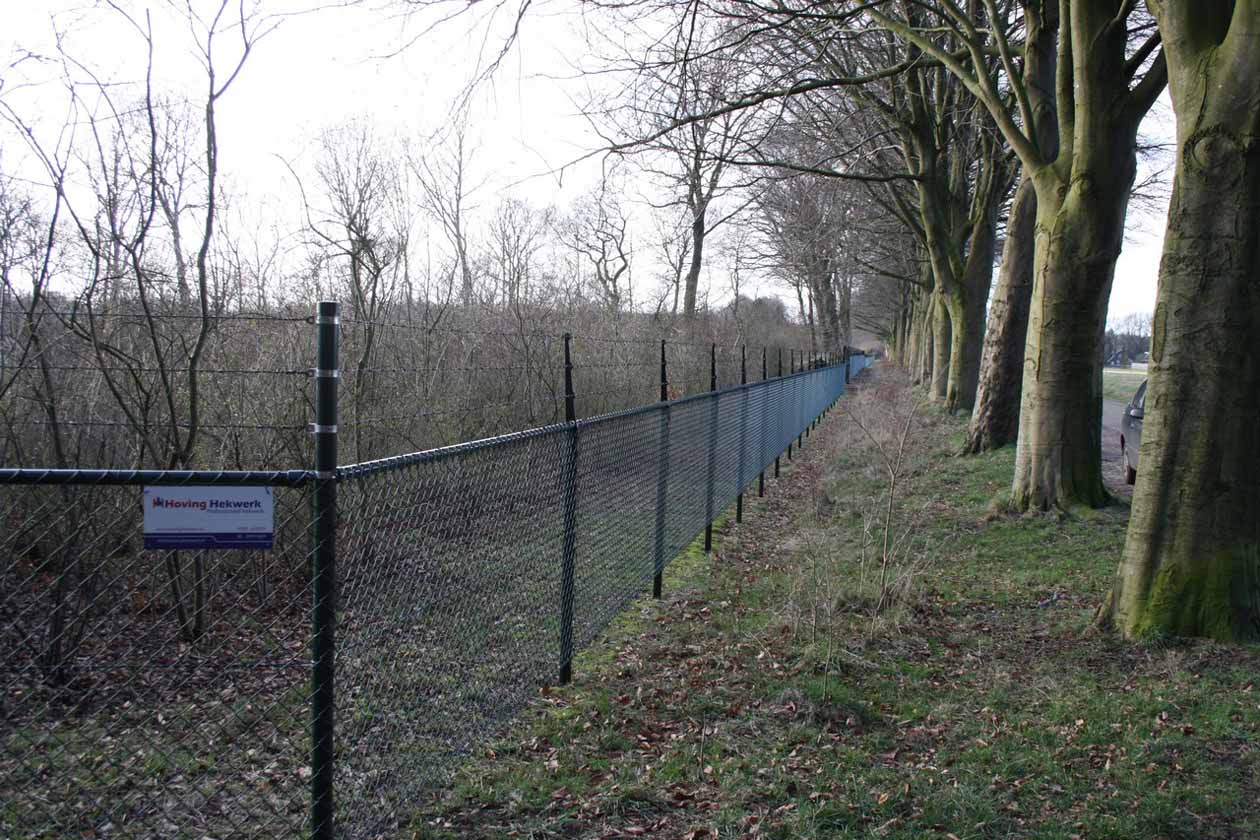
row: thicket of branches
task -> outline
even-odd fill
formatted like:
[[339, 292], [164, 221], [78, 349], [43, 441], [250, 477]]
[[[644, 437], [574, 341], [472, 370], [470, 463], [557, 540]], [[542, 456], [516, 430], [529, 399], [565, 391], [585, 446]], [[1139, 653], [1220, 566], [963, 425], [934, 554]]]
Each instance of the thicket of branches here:
[[[748, 347], [754, 376], [760, 376], [760, 353], [769, 346], [773, 374], [780, 348], [792, 358], [823, 349], [775, 297], [752, 299], [739, 286], [740, 265], [731, 267], [725, 303], [708, 305], [692, 283], [686, 317], [677, 312], [677, 280], [651, 253], [670, 249], [679, 231], [662, 231], [659, 244], [636, 242], [632, 207], [613, 176], [565, 209], [536, 206], [516, 197], [485, 197], [473, 180], [468, 125], [458, 118], [439, 139], [422, 144], [377, 137], [368, 126], [333, 126], [322, 133], [310, 173], [291, 170], [302, 208], [300, 225], [278, 232], [250, 222], [222, 181], [215, 107], [272, 26], [266, 17], [223, 3], [214, 19], [188, 17], [209, 87], [203, 101], [188, 101], [156, 92], [152, 59], [143, 83], [128, 87], [102, 83], [72, 56], [61, 55], [73, 134], [41, 132], [7, 103], [2, 113], [42, 169], [44, 184], [0, 171], [0, 460], [7, 465], [270, 468], [306, 466], [311, 407], [312, 328], [305, 323], [317, 298], [342, 301], [342, 459], [353, 462], [563, 420], [561, 334], [573, 333], [579, 413], [598, 414], [652, 401], [658, 393], [660, 339], [669, 340], [671, 386], [677, 395], [707, 389], [710, 344], [719, 344], [720, 385], [738, 383], [740, 347]], [[154, 37], [147, 17], [125, 17], [139, 43], [152, 50]]]

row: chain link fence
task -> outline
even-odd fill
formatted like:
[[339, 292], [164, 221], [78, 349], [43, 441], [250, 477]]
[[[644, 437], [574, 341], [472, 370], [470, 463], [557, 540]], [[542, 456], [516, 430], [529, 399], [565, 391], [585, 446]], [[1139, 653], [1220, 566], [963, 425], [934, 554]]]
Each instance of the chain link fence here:
[[[672, 401], [663, 347], [659, 404], [577, 420], [572, 361], [567, 365], [566, 422], [424, 452], [337, 467], [337, 322], [324, 303], [315, 380], [316, 463], [311, 471], [237, 472], [0, 469], [0, 639], [5, 655], [0, 683], [0, 837], [396, 837], [417, 797], [448, 780], [461, 757], [493, 735], [546, 684], [569, 680], [574, 657], [628, 604], [659, 587], [662, 569], [769, 468], [844, 391], [845, 381], [867, 364], [862, 356]], [[146, 487], [267, 487], [275, 502], [275, 538], [271, 550], [161, 550], [146, 548], [141, 505]]]
[[[309, 501], [303, 474], [194, 474], [101, 472], [0, 470], [0, 648], [5, 652], [0, 682], [0, 835], [7, 838], [284, 836], [301, 834], [308, 819], [310, 672]], [[144, 489], [193, 482], [199, 485], [264, 484], [275, 496], [275, 537], [272, 551], [154, 551], [143, 548], [142, 502]]]

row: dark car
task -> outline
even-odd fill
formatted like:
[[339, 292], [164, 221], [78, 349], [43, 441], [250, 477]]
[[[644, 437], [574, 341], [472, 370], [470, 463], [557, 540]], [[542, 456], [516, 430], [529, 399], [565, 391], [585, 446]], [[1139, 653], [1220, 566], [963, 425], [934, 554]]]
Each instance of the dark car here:
[[1121, 422], [1121, 450], [1126, 482], [1131, 485], [1135, 484], [1141, 440], [1144, 411], [1145, 395], [1147, 388], [1147, 380], [1143, 380], [1130, 402], [1126, 405]]

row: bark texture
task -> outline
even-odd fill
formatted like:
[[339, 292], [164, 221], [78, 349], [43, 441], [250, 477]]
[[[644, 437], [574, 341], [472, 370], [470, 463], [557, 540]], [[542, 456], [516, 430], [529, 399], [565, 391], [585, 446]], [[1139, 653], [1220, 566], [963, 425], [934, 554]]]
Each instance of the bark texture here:
[[707, 205], [701, 200], [696, 200], [690, 203], [693, 216], [691, 227], [691, 257], [684, 283], [684, 317], [689, 320], [694, 319], [696, 313], [699, 279], [703, 264], [703, 251], [707, 229], [706, 225]]
[[[1038, 199], [1034, 281], [1026, 345], [1019, 438], [1011, 500], [1017, 508], [1102, 504], [1108, 497], [1102, 488], [1098, 432], [1101, 410], [1100, 367], [1102, 328], [1135, 169], [1134, 152], [1138, 124], [1167, 82], [1166, 65], [1158, 40], [1148, 40], [1130, 56], [1129, 38], [1142, 35], [1142, 22], [1131, 20], [1137, 5], [1129, 0], [1059, 0], [1055, 84], [1059, 147], [1050, 151], [1037, 139], [1028, 86], [1010, 55], [1010, 42], [997, 34], [1006, 81], [990, 74], [984, 39], [964, 38], [973, 65], [965, 67], [935, 39], [937, 31], [908, 11], [905, 18], [893, 18], [881, 4], [870, 4], [866, 16], [929, 54], [962, 80], [983, 104], [1031, 179]], [[960, 31], [973, 32], [974, 9], [946, 3], [941, 13], [960, 24]], [[1046, 3], [1028, 2], [1024, 5], [1025, 20], [1046, 19]], [[1016, 120], [1004, 84], [1013, 92], [1020, 115]]]
[[1027, 149], [1025, 163], [1036, 189], [1037, 209], [1033, 291], [1029, 314], [1012, 503], [1018, 509], [1104, 505], [1109, 499], [1101, 479], [1101, 352], [1107, 305], [1123, 238], [1124, 220], [1136, 171], [1135, 145], [1138, 124], [1166, 83], [1165, 64], [1161, 54], [1141, 80], [1130, 85], [1135, 70], [1126, 62], [1127, 20], [1133, 6], [1121, 0], [1064, 4], [1069, 16], [1060, 29], [1057, 87], [1060, 150], [1054, 163], [1040, 165]]
[[[964, 453], [973, 454], [990, 451], [1015, 442], [1018, 434], [1024, 353], [1033, 283], [1036, 219], [1036, 192], [1030, 177], [1025, 173], [1021, 178], [1009, 211], [998, 283], [989, 314], [974, 410]], [[1025, 14], [1025, 77], [1038, 145], [1048, 159], [1053, 158], [1058, 149], [1058, 125], [1054, 87], [1059, 16], [1056, 3], [1031, 1]]]
[[1104, 615], [1130, 637], [1175, 635], [1236, 639], [1260, 639], [1260, 87], [1260, 3], [1196, 9], [1153, 4], [1166, 45], [1178, 134], [1177, 168], [1161, 266], [1139, 471], [1124, 554]]
[[1033, 283], [1036, 198], [1031, 182], [1026, 178], [1021, 181], [1010, 210], [1001, 266], [987, 325], [976, 400], [965, 449], [969, 455], [990, 451], [1012, 443], [1017, 439], [1025, 344]]
[[929, 380], [929, 393], [934, 401], [943, 402], [947, 393], [952, 344], [952, 335], [947, 300], [943, 294], [937, 292], [932, 295], [932, 336], [933, 340]]
[[946, 409], [950, 411], [972, 410], [977, 394], [986, 325], [986, 307], [992, 283], [999, 197], [996, 193], [978, 207], [980, 215], [974, 222], [962, 275], [961, 292], [951, 302], [951, 322], [954, 327], [950, 377], [946, 398]]
[[903, 205], [922, 238], [933, 295], [933, 352], [929, 396], [949, 411], [972, 410], [978, 381], [987, 299], [991, 285], [997, 210], [1010, 184], [1006, 154], [986, 113], [974, 107], [975, 101], [965, 85], [943, 68], [916, 68], [906, 74], [903, 112], [892, 122], [901, 139], [901, 153], [908, 172], [914, 175], [914, 200]]
[[1131, 151], [1126, 172], [1113, 175], [1119, 182], [1099, 185], [1083, 177], [1070, 189], [1061, 207], [1039, 197], [1036, 274], [1030, 309], [1013, 493], [1013, 502], [1018, 509], [1044, 509], [1075, 503], [1099, 508], [1109, 500], [1101, 478], [1101, 368], [1099, 355], [1115, 264], [1122, 236], [1126, 200], [1108, 201], [1093, 194], [1100, 189], [1127, 199], [1135, 165]]

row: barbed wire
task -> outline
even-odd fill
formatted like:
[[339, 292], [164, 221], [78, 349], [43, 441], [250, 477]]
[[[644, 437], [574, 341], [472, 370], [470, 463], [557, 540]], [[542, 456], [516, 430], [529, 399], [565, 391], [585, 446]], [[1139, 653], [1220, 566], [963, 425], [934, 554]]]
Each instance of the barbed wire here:
[[[746, 341], [734, 344], [718, 341], [684, 341], [670, 338], [664, 335], [650, 338], [632, 338], [617, 336], [605, 336], [582, 332], [557, 333], [542, 331], [513, 331], [467, 327], [454, 327], [432, 326], [363, 319], [341, 318], [341, 326], [373, 326], [389, 329], [408, 329], [434, 334], [491, 336], [509, 338], [540, 338], [562, 342], [566, 333], [573, 342], [586, 342], [647, 347], [659, 347], [662, 340], [670, 347], [687, 347], [708, 349], [714, 346], [733, 349], [740, 346], [751, 346]], [[788, 345], [757, 345], [760, 346], [783, 347], [788, 350]]]
[[[581, 400], [584, 398], [591, 398], [616, 394], [629, 397], [633, 396], [633, 392], [625, 387], [621, 387], [597, 391], [587, 391], [575, 388], [575, 396], [579, 403], [578, 407], [581, 408]], [[654, 390], [659, 387], [659, 383], [655, 382], [651, 383], [646, 382], [642, 384], [644, 388]], [[636, 401], [636, 404], [643, 404]], [[560, 395], [562, 399], [564, 395]]]
[[[42, 308], [35, 311], [33, 315], [51, 315], [63, 320], [71, 321], [93, 319], [122, 319], [129, 318], [146, 321], [151, 319], [157, 321], [169, 320], [190, 321], [203, 321], [203, 315], [196, 313], [177, 313], [155, 312], [150, 315], [142, 311], [132, 312], [102, 312], [85, 309], [79, 310], [59, 310]], [[271, 313], [209, 313], [204, 316], [204, 320], [217, 321], [265, 321], [295, 323], [313, 323], [311, 315], [290, 316]], [[23, 314], [19, 318], [23, 319], [27, 316]]]
[[[47, 370], [54, 372], [128, 373], [188, 373], [188, 368], [181, 366], [172, 366], [164, 368], [144, 366], [140, 367], [118, 366], [107, 366], [103, 367], [90, 364], [76, 365], [46, 365]], [[264, 375], [311, 376], [311, 368], [285, 368], [281, 369], [245, 368], [197, 368], [197, 374], [216, 375], [239, 375], [260, 376]], [[3, 369], [7, 372], [14, 371], [40, 371], [45, 369], [44, 365], [23, 364], [19, 365], [5, 365]]]
[[428, 373], [463, 372], [498, 372], [535, 371], [539, 372], [552, 368], [555, 364], [545, 364], [541, 363], [531, 365], [483, 366], [426, 366], [379, 368], [374, 367], [361, 369], [354, 367], [345, 368], [339, 373], [343, 377], [371, 374], [404, 374], [424, 372]]
[[[90, 420], [76, 419], [60, 419], [56, 421], [28, 419], [6, 420], [0, 421], [0, 425], [13, 426], [56, 427], [64, 426], [77, 427], [120, 427], [137, 431], [146, 430], [158, 431], [172, 427], [183, 429], [190, 429], [194, 426], [186, 421], [178, 421], [174, 423], [163, 421], [155, 421], [149, 424], [138, 425], [127, 421]], [[229, 429], [263, 431], [309, 430], [309, 423], [297, 424], [246, 424], [198, 423], [195, 427], [202, 430], [217, 429]]]

